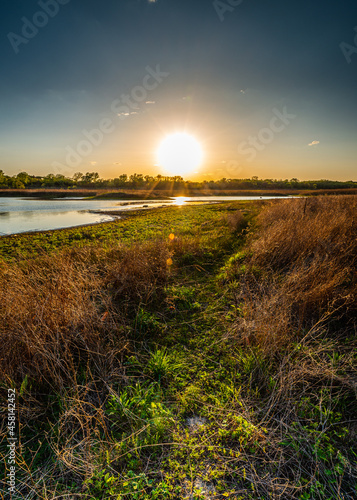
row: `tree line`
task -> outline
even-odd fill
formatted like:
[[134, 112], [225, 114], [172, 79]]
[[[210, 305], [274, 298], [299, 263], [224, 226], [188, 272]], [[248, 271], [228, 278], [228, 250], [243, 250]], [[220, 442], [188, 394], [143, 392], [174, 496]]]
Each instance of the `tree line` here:
[[45, 176], [31, 175], [24, 171], [12, 176], [7, 175], [0, 169], [0, 189], [74, 189], [78, 188], [93, 189], [178, 189], [182, 188], [186, 190], [195, 189], [234, 190], [261, 190], [284, 189], [312, 190], [329, 189], [340, 189], [357, 188], [357, 181], [335, 181], [326, 179], [306, 181], [301, 181], [296, 178], [288, 179], [261, 179], [256, 176], [244, 179], [236, 179], [224, 178], [215, 181], [211, 180], [195, 181], [184, 180], [181, 176], [164, 176], [160, 175], [152, 176], [135, 173], [131, 175], [122, 174], [117, 177], [109, 179], [100, 178], [98, 172], [76, 173], [71, 177], [51, 173]]

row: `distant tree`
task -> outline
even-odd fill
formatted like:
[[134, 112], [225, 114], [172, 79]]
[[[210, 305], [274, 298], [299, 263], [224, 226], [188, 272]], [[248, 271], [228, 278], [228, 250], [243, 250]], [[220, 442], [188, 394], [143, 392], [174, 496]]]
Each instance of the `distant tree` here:
[[16, 177], [12, 177], [10, 181], [9, 186], [14, 189], [25, 189], [25, 186], [23, 182], [22, 182], [15, 176]]
[[143, 175], [144, 174], [139, 174], [133, 173], [135, 174], [130, 175], [129, 181], [132, 187], [134, 188], [143, 187], [143, 186], [145, 182]]
[[76, 183], [82, 180], [83, 176], [83, 173], [79, 172], [75, 172], [77, 173], [74, 173], [73, 178], [72, 176], [73, 179]]
[[28, 173], [26, 172], [19, 172], [16, 177], [20, 183], [21, 183], [25, 186], [31, 183], [31, 179]]
[[82, 182], [85, 184], [91, 184], [95, 182], [99, 179], [99, 175], [98, 172], [87, 172], [86, 174], [82, 176]]
[[154, 182], [154, 178], [152, 176], [146, 175], [145, 175], [144, 179], [146, 184], [150, 184]]

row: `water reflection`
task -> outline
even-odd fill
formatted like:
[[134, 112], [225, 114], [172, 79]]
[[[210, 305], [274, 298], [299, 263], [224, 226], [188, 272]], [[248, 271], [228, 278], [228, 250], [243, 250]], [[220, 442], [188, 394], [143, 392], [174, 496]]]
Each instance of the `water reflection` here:
[[101, 214], [95, 214], [84, 211], [45, 212], [27, 211], [22, 212], [0, 212], [0, 236], [32, 231], [43, 231], [47, 230], [64, 228], [111, 221], [115, 219], [109, 215]]
[[178, 206], [183, 206], [188, 200], [188, 198], [181, 196], [182, 197], [178, 197], [174, 198], [174, 204]]
[[[34, 211], [24, 211], [26, 212], [22, 212], [18, 213], [18, 216], [21, 216], [27, 219], [32, 219], [37, 215], [39, 214]], [[16, 215], [16, 212], [15, 214], [12, 215]]]

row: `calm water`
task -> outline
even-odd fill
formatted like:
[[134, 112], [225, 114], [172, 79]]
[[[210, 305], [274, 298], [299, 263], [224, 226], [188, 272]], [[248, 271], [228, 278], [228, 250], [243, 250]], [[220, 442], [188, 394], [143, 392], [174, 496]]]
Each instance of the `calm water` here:
[[[115, 200], [86, 200], [78, 198], [72, 198], [53, 200], [45, 200], [22, 198], [0, 198], [0, 236], [32, 231], [39, 231], [64, 228], [109, 221], [115, 218], [105, 214], [93, 213], [92, 211], [120, 210], [145, 209], [172, 204], [181, 205], [190, 202], [207, 201], [211, 202], [241, 200], [253, 200], [260, 199], [260, 197], [204, 197], [176, 198], [172, 200], [139, 201]], [[269, 196], [263, 199], [271, 199]]]

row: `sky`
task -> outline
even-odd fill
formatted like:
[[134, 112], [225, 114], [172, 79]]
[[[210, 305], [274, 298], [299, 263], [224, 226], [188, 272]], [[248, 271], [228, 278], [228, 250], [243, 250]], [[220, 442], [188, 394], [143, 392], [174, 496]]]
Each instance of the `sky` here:
[[[24, 170], [32, 175], [61, 174], [71, 177], [76, 172], [97, 171], [103, 178], [112, 178], [124, 174], [141, 173], [145, 175], [173, 174], [194, 180], [229, 178], [249, 178], [357, 180], [357, 4], [355, 0], [296, 1], [263, 0], [3, 0], [1, 4], [0, 29], [1, 78], [0, 83], [0, 169], [10, 176]], [[186, 133], [197, 141], [203, 152], [202, 164], [171, 172], [158, 159], [159, 146], [166, 137], [178, 133]]]

